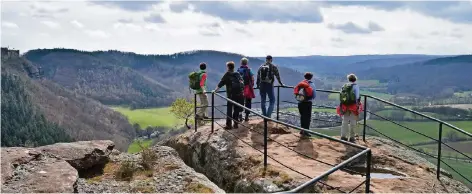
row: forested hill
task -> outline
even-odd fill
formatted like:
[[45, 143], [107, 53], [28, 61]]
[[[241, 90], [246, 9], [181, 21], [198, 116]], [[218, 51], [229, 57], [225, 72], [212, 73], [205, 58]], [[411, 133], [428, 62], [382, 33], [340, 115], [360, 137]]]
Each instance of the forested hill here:
[[53, 82], [30, 77], [27, 75], [38, 72], [31, 62], [19, 57], [9, 58], [2, 56], [1, 76], [1, 82], [2, 86], [1, 91], [1, 146], [36, 146], [50, 144], [57, 142], [66, 142], [76, 140], [109, 139], [113, 140], [119, 149], [124, 151], [135, 136], [135, 131], [124, 116], [102, 105], [98, 102], [89, 98], [74, 93]]
[[[213, 89], [226, 70], [226, 61], [234, 61], [237, 65], [243, 56], [238, 54], [206, 50], [178, 53], [170, 55], [142, 55], [128, 52], [112, 51], [103, 51], [87, 52], [69, 49], [40, 49], [28, 51], [24, 56], [28, 59], [42, 66], [47, 78], [74, 91], [95, 99], [105, 104], [112, 105], [130, 105], [137, 108], [168, 105], [178, 96], [189, 95], [188, 82], [188, 73], [198, 69], [199, 62], [206, 62], [208, 66], [208, 89]], [[284, 67], [279, 67], [284, 84], [294, 85], [303, 78], [300, 72]], [[250, 66], [256, 71], [263, 61], [255, 58], [249, 58]], [[320, 82], [316, 83], [321, 86]]]
[[440, 97], [441, 96], [451, 96], [454, 91], [468, 91], [472, 90], [472, 79], [471, 75], [472, 69], [472, 55], [460, 55], [462, 56], [445, 57], [429, 60], [424, 62], [420, 62], [407, 65], [403, 65], [383, 68], [375, 68], [361, 72], [358, 74], [366, 79], [376, 79], [388, 84], [388, 92], [393, 94], [400, 93], [410, 93]]

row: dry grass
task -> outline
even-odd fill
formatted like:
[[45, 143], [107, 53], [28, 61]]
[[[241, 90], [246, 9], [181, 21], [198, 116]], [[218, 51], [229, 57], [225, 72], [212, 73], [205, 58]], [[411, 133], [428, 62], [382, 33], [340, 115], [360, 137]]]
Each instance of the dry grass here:
[[184, 192], [193, 193], [214, 193], [214, 191], [210, 188], [200, 183], [192, 183], [194, 182], [187, 184], [184, 189]]
[[115, 179], [118, 180], [125, 181], [129, 181], [132, 179], [136, 169], [136, 165], [131, 161], [126, 161], [121, 164], [119, 169], [115, 172]]
[[141, 159], [140, 163], [146, 170], [150, 170], [153, 169], [155, 161], [157, 160], [157, 155], [153, 150], [148, 147], [143, 146], [139, 141], [138, 144], [142, 150], [141, 153]]

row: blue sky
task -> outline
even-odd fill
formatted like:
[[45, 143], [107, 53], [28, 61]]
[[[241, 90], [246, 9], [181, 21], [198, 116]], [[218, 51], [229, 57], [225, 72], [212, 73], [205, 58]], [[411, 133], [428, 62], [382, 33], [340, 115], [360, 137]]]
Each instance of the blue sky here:
[[175, 1], [72, 1], [39, 1], [1, 2], [1, 45], [13, 47], [23, 51], [38, 48], [71, 48], [83, 50], [119, 50], [150, 54], [163, 54], [200, 49], [207, 49], [234, 52], [252, 56], [262, 56], [268, 54], [279, 56], [322, 55], [384, 54], [407, 53], [442, 54], [457, 54], [472, 53], [472, 1], [392, 1], [388, 2], [376, 1]]

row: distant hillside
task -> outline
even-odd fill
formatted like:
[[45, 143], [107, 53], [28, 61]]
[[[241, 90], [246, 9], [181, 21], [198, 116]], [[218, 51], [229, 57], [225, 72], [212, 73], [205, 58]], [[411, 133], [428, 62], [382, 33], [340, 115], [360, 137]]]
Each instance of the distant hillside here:
[[274, 57], [274, 61], [279, 63], [283, 66], [299, 70], [300, 71], [311, 71], [317, 74], [323, 74], [336, 75], [345, 74], [353, 72], [354, 73], [376, 67], [386, 67], [400, 65], [429, 60], [440, 57], [440, 56], [429, 55], [399, 54], [394, 55], [365, 55], [343, 56], [311, 56], [289, 57]]
[[114, 141], [119, 149], [125, 150], [135, 136], [135, 131], [124, 116], [102, 105], [96, 101], [78, 94], [72, 92], [53, 82], [46, 80], [33, 79], [27, 76], [29, 73], [37, 71], [34, 64], [22, 58], [13, 58], [7, 59], [2, 57], [2, 114], [1, 118], [2, 142], [2, 146], [35, 146], [67, 141], [76, 140], [110, 139]]
[[[168, 55], [142, 55], [128, 52], [112, 51], [106, 51], [86, 52], [68, 49], [41, 49], [28, 51], [24, 56], [30, 60], [42, 66], [48, 79], [76, 92], [95, 99], [105, 104], [114, 105], [131, 105], [135, 107], [143, 107], [164, 106], [168, 105], [178, 96], [189, 94], [188, 83], [188, 74], [192, 71], [197, 70], [199, 62], [206, 62], [208, 66], [208, 89], [213, 89], [226, 70], [225, 62], [233, 60], [239, 65], [239, 61], [243, 56], [238, 54], [214, 51], [199, 51], [185, 52]], [[283, 82], [292, 86], [302, 79], [301, 73], [282, 66], [280, 70]], [[249, 58], [251, 67], [255, 70], [264, 62], [255, 58]]]
[[422, 95], [426, 95], [438, 97], [443, 96], [452, 96], [455, 91], [468, 91], [472, 90], [472, 78], [471, 74], [472, 70], [472, 55], [460, 55], [462, 56], [448, 57], [444, 57], [430, 60], [423, 62], [419, 62], [407, 65], [379, 68], [375, 68], [365, 71], [360, 72], [359, 75], [366, 79], [376, 79], [388, 84], [388, 91], [393, 94], [402, 93], [413, 93]]

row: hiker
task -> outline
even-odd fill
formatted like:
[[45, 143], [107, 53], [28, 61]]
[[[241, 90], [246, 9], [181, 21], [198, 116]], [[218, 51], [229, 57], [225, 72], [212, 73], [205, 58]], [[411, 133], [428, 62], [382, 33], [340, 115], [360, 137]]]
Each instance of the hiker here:
[[201, 107], [198, 111], [196, 115], [196, 118], [201, 120], [202, 119], [208, 119], [207, 114], [206, 116], [208, 103], [208, 98], [206, 94], [206, 82], [207, 78], [206, 67], [206, 63], [202, 62], [199, 66], [200, 70], [197, 72], [193, 72], [189, 75], [190, 81], [190, 87], [195, 90], [196, 93], [200, 100]]
[[[241, 75], [243, 79], [244, 83], [243, 95], [244, 97], [244, 104], [246, 108], [251, 109], [251, 102], [254, 97], [255, 99], [254, 88], [254, 75], [252, 71], [248, 66], [248, 59], [246, 58], [242, 58], [241, 61], [241, 65], [237, 70]], [[245, 116], [244, 121], [249, 121], [249, 110], [245, 110]], [[240, 114], [240, 121], [242, 121], [242, 114]]]
[[[294, 91], [295, 96], [298, 102], [298, 111], [299, 109], [301, 127], [305, 129], [309, 129], [311, 121], [312, 111], [312, 102], [316, 97], [316, 88], [314, 82], [311, 81], [313, 77], [313, 74], [307, 71], [304, 75], [305, 80], [303, 80], [295, 86]], [[304, 131], [300, 131], [300, 135], [305, 136], [310, 136], [310, 134]]]
[[338, 113], [342, 118], [341, 140], [349, 141], [355, 144], [355, 129], [357, 124], [357, 120], [362, 108], [360, 101], [360, 92], [359, 87], [356, 83], [357, 77], [353, 74], [348, 74], [347, 78], [349, 82], [343, 85], [342, 90], [340, 94], [340, 106], [336, 108]]
[[[277, 78], [279, 85], [284, 86], [280, 79], [280, 77], [278, 69], [276, 65], [272, 64], [272, 56], [268, 55], [266, 58], [266, 62], [259, 67], [257, 75], [257, 88], [259, 88], [260, 92], [261, 100], [261, 104], [262, 114], [265, 116], [270, 118], [274, 108], [275, 99], [274, 92], [274, 76]], [[266, 109], [266, 96], [270, 97], [269, 98], [269, 106], [267, 110]]]
[[[240, 73], [234, 71], [235, 65], [233, 61], [230, 61], [226, 63], [227, 68], [227, 72], [223, 76], [215, 89], [213, 93], [217, 92], [221, 87], [226, 86], [226, 90], [227, 98], [234, 101], [239, 104], [243, 104], [243, 93], [244, 83]], [[238, 121], [239, 114], [242, 110], [242, 108], [228, 101], [227, 100], [226, 125], [224, 129], [238, 128]], [[234, 118], [234, 125], [232, 125], [232, 121]]]

